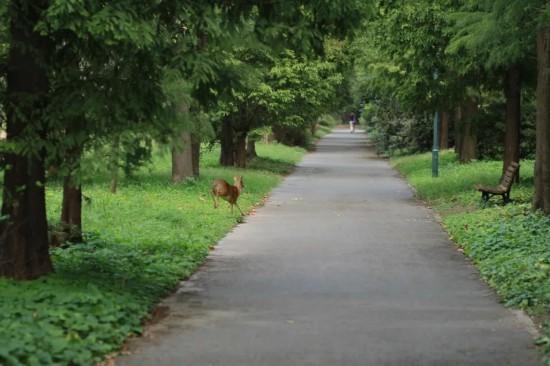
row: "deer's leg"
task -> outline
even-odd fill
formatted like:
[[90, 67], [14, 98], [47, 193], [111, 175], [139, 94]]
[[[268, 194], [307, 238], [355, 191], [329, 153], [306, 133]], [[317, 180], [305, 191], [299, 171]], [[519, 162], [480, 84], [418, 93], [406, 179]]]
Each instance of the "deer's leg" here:
[[218, 207], [220, 204], [220, 199], [213, 191], [212, 194], [212, 198], [214, 201], [214, 208], [218, 208]]
[[235, 204], [239, 210], [242, 216], [244, 216], [244, 215], [238, 204], [238, 203], [235, 202]]

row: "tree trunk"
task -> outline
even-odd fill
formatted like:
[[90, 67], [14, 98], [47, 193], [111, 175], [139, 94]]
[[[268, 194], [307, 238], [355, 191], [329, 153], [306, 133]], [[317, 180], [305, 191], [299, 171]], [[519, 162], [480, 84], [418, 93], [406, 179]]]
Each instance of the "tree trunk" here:
[[312, 137], [314, 138], [317, 130], [318, 125], [317, 122], [314, 122], [310, 124], [310, 132]]
[[449, 124], [450, 116], [448, 112], [442, 112], [441, 115], [440, 137], [440, 150], [448, 149], [449, 145], [448, 141], [449, 139]]
[[[513, 65], [506, 73], [504, 83], [504, 92], [506, 100], [505, 131], [504, 153], [503, 162], [503, 174], [511, 162], [519, 162], [520, 156], [520, 138], [521, 116], [521, 75], [519, 65]], [[519, 170], [514, 179], [517, 183], [519, 180]]]
[[191, 135], [192, 145], [192, 160], [193, 170], [193, 174], [197, 179], [200, 175], [200, 151], [201, 143], [200, 138], [195, 135]]
[[231, 119], [227, 118], [222, 123], [221, 142], [220, 165], [225, 166], [233, 166], [235, 162], [235, 158], [234, 153], [235, 153], [234, 138], [234, 134], [233, 127]]
[[465, 104], [462, 122], [461, 137], [461, 146], [459, 158], [461, 163], [468, 163], [477, 158], [477, 137], [475, 133], [475, 129], [473, 119], [478, 112], [477, 101], [473, 98], [469, 98]]
[[[2, 209], [3, 218], [0, 222], [0, 276], [16, 279], [33, 279], [53, 271], [49, 253], [47, 222], [44, 183], [45, 185], [44, 149], [35, 154], [24, 156], [14, 152], [5, 154], [5, 169]], [[44, 115], [47, 107], [49, 86], [48, 73], [46, 68], [48, 55], [52, 48], [48, 40], [33, 31], [43, 11], [48, 5], [48, 1], [40, 0], [29, 1], [12, 0], [10, 29], [11, 41], [7, 64], [7, 101], [6, 105], [7, 119], [7, 141], [20, 144], [28, 142], [28, 138], [45, 138], [45, 124], [40, 120]]]
[[69, 176], [64, 179], [61, 223], [64, 229], [62, 230], [68, 234], [67, 239], [74, 242], [82, 242], [82, 192], [80, 184], [75, 185], [71, 182], [73, 177]]
[[193, 168], [192, 143], [191, 134], [188, 132], [182, 132], [180, 137], [179, 146], [175, 146], [172, 150], [172, 183], [179, 183], [188, 178], [193, 177]]
[[256, 140], [252, 138], [249, 136], [247, 140], [246, 153], [247, 151], [247, 158], [250, 160], [257, 157], [258, 156], [256, 150]]
[[116, 193], [118, 188], [119, 172], [119, 166], [120, 142], [119, 137], [116, 137], [113, 145], [111, 151], [111, 158], [110, 165], [111, 177], [110, 192], [114, 194]]
[[246, 168], [247, 163], [247, 159], [246, 140], [247, 132], [240, 131], [236, 134], [235, 151], [235, 166], [242, 168]]
[[543, 28], [538, 31], [537, 38], [537, 52], [538, 66], [537, 89], [537, 108], [536, 131], [536, 151], [535, 174], [535, 193], [533, 205], [535, 209], [541, 209], [545, 214], [550, 214], [550, 70], [550, 28]]
[[119, 171], [119, 167], [118, 166], [114, 166], [112, 169], [111, 173], [111, 177], [110, 192], [114, 194], [116, 194], [118, 189]]
[[456, 128], [454, 129], [455, 135], [455, 151], [458, 157], [460, 157], [462, 149], [462, 133], [461, 131], [463, 123], [463, 110], [462, 106], [460, 106], [456, 109], [454, 121], [455, 121], [454, 127]]
[[69, 240], [76, 242], [82, 241], [82, 195], [81, 184], [75, 182], [74, 172], [78, 170], [81, 157], [81, 151], [79, 148], [69, 152], [68, 162], [69, 160], [69, 171], [64, 180], [61, 218], [62, 230], [66, 233]]

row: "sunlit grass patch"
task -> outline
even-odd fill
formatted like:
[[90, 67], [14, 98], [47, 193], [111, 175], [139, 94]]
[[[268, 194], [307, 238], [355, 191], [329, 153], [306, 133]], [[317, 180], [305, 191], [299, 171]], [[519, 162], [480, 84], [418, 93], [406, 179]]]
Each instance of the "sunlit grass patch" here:
[[[502, 161], [476, 161], [469, 164], [459, 164], [453, 151], [448, 150], [441, 153], [440, 162], [439, 177], [432, 177], [431, 160], [431, 153], [403, 157], [392, 159], [392, 165], [404, 175], [412, 186], [416, 189], [419, 198], [429, 201], [433, 205], [445, 208], [460, 206], [470, 208], [479, 206], [481, 194], [473, 188], [477, 184], [492, 186], [498, 185], [502, 172]], [[532, 196], [534, 161], [521, 161], [521, 180], [519, 185], [513, 185], [511, 196], [516, 202], [529, 202]], [[500, 203], [499, 197], [494, 197], [491, 202]]]

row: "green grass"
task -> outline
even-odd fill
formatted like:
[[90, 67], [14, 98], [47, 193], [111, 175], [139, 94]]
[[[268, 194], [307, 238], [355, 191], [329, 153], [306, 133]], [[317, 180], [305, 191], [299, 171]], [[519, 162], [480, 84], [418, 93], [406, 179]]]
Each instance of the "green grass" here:
[[542, 337], [536, 341], [543, 347], [547, 364], [550, 365], [550, 217], [532, 211], [530, 204], [533, 193], [533, 161], [521, 161], [521, 183], [512, 187], [511, 195], [513, 203], [503, 207], [499, 197], [493, 198], [486, 209], [480, 209], [480, 193], [473, 188], [476, 183], [496, 185], [502, 173], [502, 161], [477, 161], [463, 166], [457, 162], [454, 153], [447, 151], [441, 155], [440, 178], [431, 178], [431, 154], [416, 155], [392, 159], [392, 165], [398, 169], [415, 189], [418, 197], [424, 200], [442, 215], [444, 225], [453, 239], [473, 261], [478, 268], [483, 279], [498, 292], [504, 304], [526, 310], [542, 327]]
[[[152, 165], [141, 170], [133, 179], [122, 181], [117, 194], [108, 193], [109, 181], [100, 175], [85, 184], [83, 193], [92, 200], [83, 209], [83, 226], [88, 238], [86, 243], [52, 251], [56, 273], [35, 281], [19, 282], [0, 279], [0, 365], [85, 365], [92, 364], [117, 351], [129, 335], [140, 333], [143, 321], [155, 303], [173, 289], [181, 279], [190, 275], [206, 258], [209, 248], [225, 235], [239, 220], [238, 209], [233, 216], [225, 201], [220, 208], [214, 209], [209, 195], [211, 180], [220, 177], [230, 181], [233, 175], [244, 175], [245, 190], [239, 200], [240, 207], [246, 211], [261, 203], [268, 192], [280, 182], [283, 174], [288, 174], [304, 154], [304, 150], [276, 145], [258, 145], [257, 149], [260, 156], [247, 170], [218, 167], [217, 160], [219, 150], [215, 149], [204, 154], [201, 161], [201, 178], [173, 186], [170, 182], [170, 156], [157, 154]], [[61, 186], [54, 184], [47, 186], [48, 217], [54, 221], [58, 218], [61, 198]]]
[[333, 124], [329, 125], [320, 125], [316, 131], [314, 137], [315, 139], [319, 139], [323, 137], [334, 129], [335, 125], [336, 124], [332, 125]]
[[[409, 182], [416, 190], [419, 198], [427, 201], [441, 211], [450, 210], [475, 210], [479, 208], [481, 194], [474, 189], [475, 184], [492, 185], [497, 185], [502, 173], [502, 161], [477, 161], [470, 164], [461, 164], [457, 161], [455, 153], [449, 150], [440, 154], [440, 173], [438, 178], [432, 178], [431, 161], [432, 157], [430, 153], [401, 157], [392, 159], [392, 165], [405, 176]], [[512, 198], [517, 203], [530, 203], [533, 193], [533, 183], [534, 161], [521, 161], [521, 185], [514, 185], [512, 192]], [[499, 197], [495, 197], [490, 202], [490, 206], [500, 204]]]

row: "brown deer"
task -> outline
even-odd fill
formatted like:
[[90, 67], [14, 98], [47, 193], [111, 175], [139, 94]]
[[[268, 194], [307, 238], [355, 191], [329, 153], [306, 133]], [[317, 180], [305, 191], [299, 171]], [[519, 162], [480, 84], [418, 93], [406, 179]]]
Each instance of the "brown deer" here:
[[219, 204], [219, 199], [220, 197], [228, 202], [231, 206], [231, 213], [233, 213], [233, 205], [237, 206], [241, 214], [244, 215], [237, 203], [237, 200], [244, 187], [243, 179], [242, 176], [234, 176], [234, 185], [230, 185], [227, 181], [221, 179], [217, 179], [213, 181], [212, 190], [212, 194], [214, 202], [214, 208], [217, 208]]

